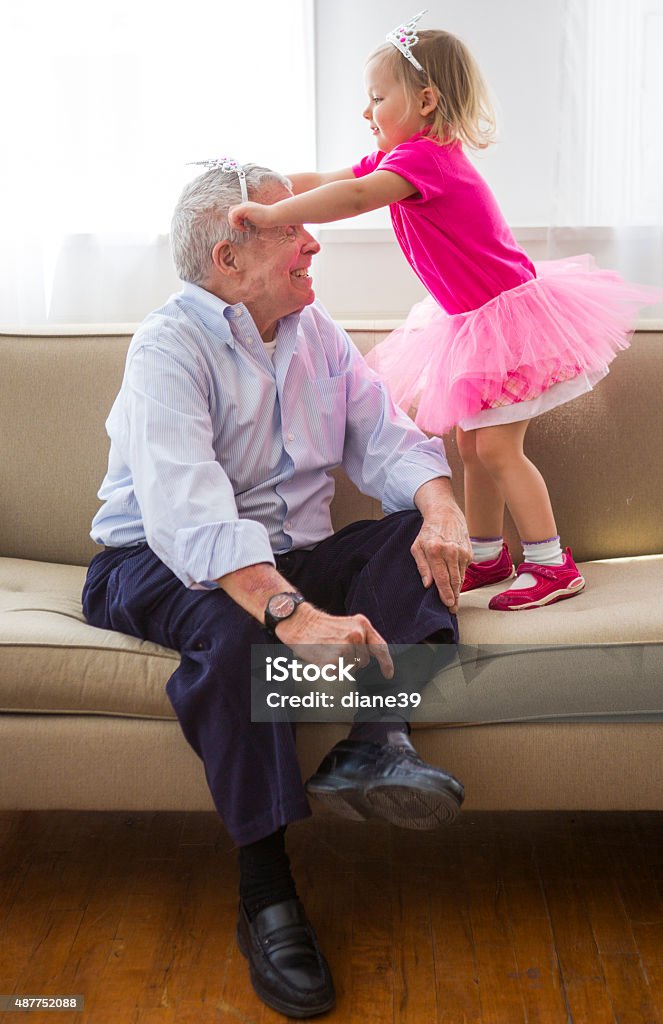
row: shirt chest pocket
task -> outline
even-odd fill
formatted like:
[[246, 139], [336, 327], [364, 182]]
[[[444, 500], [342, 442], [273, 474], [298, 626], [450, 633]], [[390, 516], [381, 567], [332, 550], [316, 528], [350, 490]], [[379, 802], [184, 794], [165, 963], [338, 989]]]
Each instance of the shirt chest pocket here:
[[346, 375], [327, 378], [310, 380], [303, 382], [297, 404], [301, 417], [302, 429], [307, 441], [307, 454], [306, 461], [309, 466], [323, 466], [339, 464], [342, 460], [345, 436], [346, 416]]

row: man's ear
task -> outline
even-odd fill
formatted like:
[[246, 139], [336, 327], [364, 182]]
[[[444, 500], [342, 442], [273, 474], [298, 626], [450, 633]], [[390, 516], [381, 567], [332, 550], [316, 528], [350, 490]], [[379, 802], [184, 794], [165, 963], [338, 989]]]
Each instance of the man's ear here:
[[213, 248], [212, 253], [212, 261], [216, 269], [225, 276], [234, 276], [238, 270], [238, 266], [235, 247], [227, 239], [216, 243]]
[[426, 87], [420, 91], [419, 110], [419, 115], [426, 117], [433, 113], [437, 107], [438, 103], [438, 95], [437, 91], [431, 87]]

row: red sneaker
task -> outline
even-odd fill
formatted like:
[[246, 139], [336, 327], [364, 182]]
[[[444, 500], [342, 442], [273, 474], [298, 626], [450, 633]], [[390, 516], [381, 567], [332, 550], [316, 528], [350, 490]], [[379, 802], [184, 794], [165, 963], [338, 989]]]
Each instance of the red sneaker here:
[[500, 555], [495, 559], [480, 563], [472, 562], [468, 564], [461, 589], [461, 593], [506, 580], [511, 578], [516, 574], [507, 544], [504, 543]]
[[495, 610], [521, 610], [540, 607], [574, 596], [584, 589], [585, 583], [583, 576], [579, 573], [572, 556], [571, 549], [566, 547], [564, 562], [560, 565], [543, 565], [524, 561], [518, 568], [515, 575], [530, 573], [536, 577], [536, 583], [528, 588], [518, 589], [510, 589], [494, 596], [489, 603], [489, 608]]

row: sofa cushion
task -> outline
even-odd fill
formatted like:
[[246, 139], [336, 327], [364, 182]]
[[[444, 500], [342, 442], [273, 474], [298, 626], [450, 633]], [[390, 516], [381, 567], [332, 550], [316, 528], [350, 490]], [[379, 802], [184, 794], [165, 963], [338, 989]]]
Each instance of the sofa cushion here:
[[[427, 688], [424, 700], [414, 719], [431, 722], [510, 722], [537, 719], [581, 719], [594, 716], [647, 719], [661, 714], [663, 702], [660, 685], [661, 645], [660, 615], [663, 572], [663, 555], [583, 564], [588, 589], [581, 595], [543, 610], [515, 613], [486, 612], [487, 602], [496, 587], [464, 594], [459, 619], [462, 646], [460, 661]], [[175, 717], [165, 693], [165, 683], [179, 663], [177, 652], [126, 635], [90, 627], [84, 620], [79, 599], [85, 576], [85, 568], [0, 558], [0, 711], [112, 715], [164, 719]]]
[[81, 607], [81, 593], [87, 570], [83, 567], [1, 558], [0, 566], [0, 710], [11, 711], [106, 714], [150, 718], [176, 718], [165, 692], [165, 683], [179, 663], [179, 655], [172, 650], [119, 633], [95, 628], [86, 624]]
[[587, 581], [586, 589], [574, 598], [556, 603], [545, 608], [513, 612], [486, 612], [490, 598], [506, 586], [501, 584], [469, 592], [462, 597], [461, 640], [473, 644], [607, 644], [660, 642], [663, 638], [663, 554], [638, 557], [600, 560], [580, 564], [579, 569]]

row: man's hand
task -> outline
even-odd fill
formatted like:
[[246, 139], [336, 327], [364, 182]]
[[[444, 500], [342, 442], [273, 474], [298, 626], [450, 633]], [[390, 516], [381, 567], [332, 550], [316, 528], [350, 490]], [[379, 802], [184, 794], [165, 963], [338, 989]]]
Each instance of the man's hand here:
[[457, 613], [460, 591], [467, 566], [471, 560], [472, 552], [465, 519], [453, 496], [448, 478], [438, 478], [423, 485], [415, 494], [415, 503], [421, 512], [424, 520], [421, 530], [410, 550], [421, 576], [423, 585], [427, 588], [435, 583], [441, 600], [453, 614]]
[[[371, 656], [375, 657], [385, 678], [393, 678], [394, 667], [386, 642], [364, 615], [331, 616], [306, 601], [298, 605], [292, 616], [276, 625], [276, 633], [280, 641], [292, 649], [297, 657], [321, 667], [339, 660], [340, 656], [364, 669], [369, 663]], [[271, 564], [256, 563], [234, 571], [218, 579], [219, 586], [242, 608], [262, 623], [266, 602], [275, 594], [296, 589]]]
[[371, 656], [375, 657], [384, 678], [391, 679], [394, 674], [394, 666], [386, 642], [364, 615], [342, 616], [332, 616], [307, 603], [302, 603], [294, 614], [276, 627], [276, 632], [280, 641], [291, 648], [296, 657], [321, 667], [327, 664], [338, 662], [342, 655], [347, 662], [353, 662], [358, 669], [366, 668]]
[[250, 224], [260, 229], [273, 226], [273, 217], [272, 206], [253, 202], [247, 202], [229, 208], [228, 217], [230, 227], [243, 232], [247, 230]]

